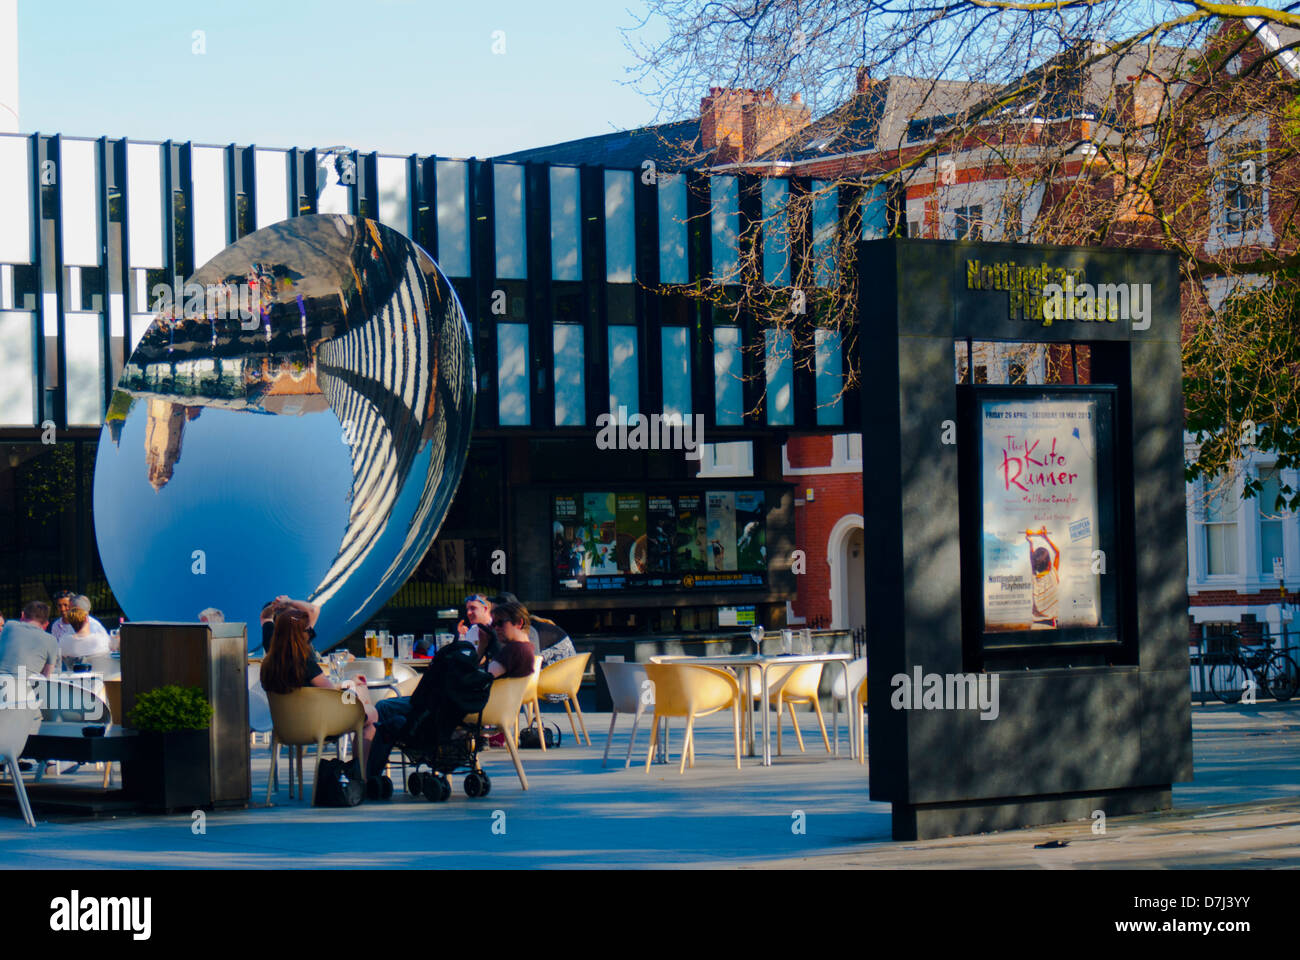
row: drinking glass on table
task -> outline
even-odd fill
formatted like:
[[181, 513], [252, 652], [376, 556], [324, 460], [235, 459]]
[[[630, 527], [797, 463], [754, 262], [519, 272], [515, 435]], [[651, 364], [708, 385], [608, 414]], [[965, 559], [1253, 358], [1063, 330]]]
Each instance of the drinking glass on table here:
[[413, 658], [415, 638], [413, 634], [404, 634], [398, 636], [397, 653], [399, 659], [405, 661]]
[[392, 679], [393, 675], [392, 670], [394, 655], [394, 646], [392, 638], [385, 630], [381, 635], [382, 642], [381, 651], [383, 662], [385, 679]]

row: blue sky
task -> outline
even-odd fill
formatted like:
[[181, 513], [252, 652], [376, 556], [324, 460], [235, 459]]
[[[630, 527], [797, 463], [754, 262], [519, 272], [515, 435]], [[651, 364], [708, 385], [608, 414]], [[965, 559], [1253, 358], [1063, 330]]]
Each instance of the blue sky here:
[[[480, 157], [641, 125], [654, 119], [655, 107], [627, 83], [632, 60], [619, 29], [636, 25], [637, 1], [592, 0], [556, 3], [447, 0], [367, 0], [363, 2], [279, 0], [135, 0], [127, 4], [82, 0], [55, 3], [19, 0], [20, 129], [24, 132], [241, 143], [277, 147], [344, 144], [367, 150]], [[504, 31], [504, 54], [493, 54], [494, 31]], [[195, 30], [202, 30], [206, 53], [193, 53]]]

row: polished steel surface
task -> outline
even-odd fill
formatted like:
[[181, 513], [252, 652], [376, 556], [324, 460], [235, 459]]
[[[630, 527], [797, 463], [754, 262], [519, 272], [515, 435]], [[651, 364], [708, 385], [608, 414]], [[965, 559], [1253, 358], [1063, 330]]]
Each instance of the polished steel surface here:
[[313, 215], [290, 219], [256, 231], [222, 251], [188, 280], [168, 310], [162, 290], [150, 291], [160, 309], [125, 366], [101, 434], [94, 483], [95, 526], [100, 554], [111, 587], [130, 619], [193, 621], [205, 607], [220, 608], [228, 621], [248, 621], [250, 647], [260, 646], [259, 613], [263, 603], [281, 594], [320, 605], [316, 647], [328, 647], [359, 627], [399, 589], [424, 555], [448, 510], [464, 468], [474, 411], [474, 366], [468, 322], [448, 281], [425, 252], [400, 233], [370, 220], [344, 215]]

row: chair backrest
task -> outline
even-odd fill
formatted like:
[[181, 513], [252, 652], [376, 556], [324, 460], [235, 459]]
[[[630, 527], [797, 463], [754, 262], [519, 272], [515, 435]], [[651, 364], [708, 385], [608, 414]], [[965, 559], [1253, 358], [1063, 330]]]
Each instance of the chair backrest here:
[[346, 691], [317, 687], [304, 687], [287, 694], [266, 693], [276, 740], [283, 744], [303, 745], [315, 743], [324, 737], [335, 736], [350, 732], [364, 721], [365, 711], [359, 700], [345, 701]]
[[[342, 673], [345, 680], [353, 679], [364, 674], [368, 682], [384, 679], [384, 672], [382, 659], [372, 658], [365, 658], [352, 661], [344, 665]], [[398, 662], [394, 662], [392, 669], [393, 678], [400, 682], [419, 676], [415, 670]]]
[[[769, 696], [773, 696], [779, 694], [785, 682], [795, 671], [799, 665], [795, 664], [773, 664], [767, 668], [767, 681]], [[748, 670], [751, 697], [761, 697], [762, 687], [760, 672], [755, 669]]]
[[39, 699], [42, 718], [45, 722], [94, 723], [109, 724], [113, 722], [111, 710], [101, 691], [96, 689], [92, 680], [80, 681], [37, 677], [32, 680], [33, 689]]
[[867, 672], [867, 658], [859, 658], [847, 664], [847, 675], [848, 681], [847, 694], [845, 687], [845, 680], [843, 672], [837, 669], [833, 681], [833, 696], [837, 699], [844, 699], [848, 696], [853, 695]]
[[620, 662], [600, 662], [600, 666], [610, 694], [614, 711], [621, 713], [636, 713], [642, 706], [643, 691], [649, 695], [644, 705], [654, 705], [654, 687], [648, 678], [644, 664]]
[[41, 723], [41, 711], [30, 688], [23, 690], [18, 689], [17, 678], [8, 675], [0, 676], [0, 760], [15, 762], [22, 753], [29, 736], [37, 732]]
[[591, 656], [590, 652], [556, 661], [541, 670], [538, 679], [538, 695], [557, 694], [577, 695], [581, 685], [582, 679]]
[[710, 666], [671, 662], [667, 663], [647, 663], [645, 667], [648, 679], [655, 685], [657, 714], [669, 716], [687, 716], [729, 705], [739, 694], [738, 680], [729, 672]]
[[[482, 712], [482, 724], [512, 728], [518, 719], [522, 703], [529, 697], [525, 696], [531, 685], [535, 690], [537, 674], [540, 669], [540, 656], [536, 660], [534, 673], [526, 677], [512, 678], [497, 678], [491, 685], [489, 699]], [[465, 720], [477, 720], [478, 714], [470, 714]]]
[[520, 678], [527, 680], [521, 702], [531, 702], [538, 697], [540, 674], [542, 667], [542, 659], [540, 655], [535, 655], [532, 675], [526, 678]]
[[817, 662], [799, 665], [785, 677], [781, 687], [782, 695], [788, 699], [808, 699], [817, 696], [824, 663]]
[[248, 665], [248, 700], [249, 722], [250, 729], [259, 733], [269, 731], [274, 727], [266, 692], [261, 686], [259, 665]]

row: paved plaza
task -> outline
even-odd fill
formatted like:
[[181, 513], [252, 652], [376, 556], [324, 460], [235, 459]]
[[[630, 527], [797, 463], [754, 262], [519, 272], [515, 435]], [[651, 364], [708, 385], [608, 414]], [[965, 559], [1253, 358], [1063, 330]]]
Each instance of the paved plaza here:
[[[488, 798], [469, 800], [456, 777], [454, 795], [445, 805], [410, 799], [399, 788], [393, 801], [345, 809], [314, 808], [281, 792], [273, 806], [263, 806], [270, 755], [264, 743], [254, 748], [254, 808], [209, 812], [201, 834], [190, 815], [83, 819], [38, 814], [38, 828], [26, 828], [12, 804], [0, 811], [0, 868], [283, 868], [376, 867], [421, 868], [783, 867], [1060, 868], [1078, 867], [1259, 868], [1300, 866], [1300, 703], [1193, 707], [1195, 781], [1174, 786], [1175, 809], [1170, 813], [1110, 819], [1103, 834], [1094, 834], [1090, 820], [979, 836], [910, 843], [890, 842], [889, 805], [868, 800], [864, 768], [847, 757], [847, 736], [841, 722], [841, 757], [828, 759], [814, 723], [803, 722], [807, 753], [800, 756], [790, 736], [786, 755], [766, 770], [748, 757], [738, 773], [729, 759], [730, 722], [715, 715], [697, 724], [697, 766], [679, 777], [676, 762], [644, 771], [645, 732], [630, 770], [622, 766], [630, 720], [622, 717], [608, 768], [601, 769], [601, 752], [609, 714], [588, 714], [594, 746], [576, 748], [567, 731], [560, 750], [522, 753], [531, 788], [523, 793], [504, 749], [483, 754], [494, 787]], [[89, 770], [63, 775], [68, 784], [90, 784], [97, 774]], [[1037, 848], [1048, 840], [1069, 841], [1065, 847]]]

